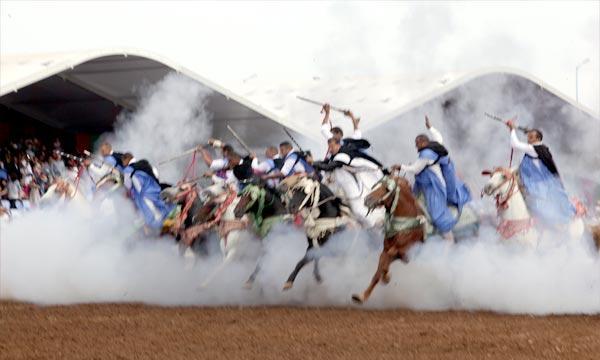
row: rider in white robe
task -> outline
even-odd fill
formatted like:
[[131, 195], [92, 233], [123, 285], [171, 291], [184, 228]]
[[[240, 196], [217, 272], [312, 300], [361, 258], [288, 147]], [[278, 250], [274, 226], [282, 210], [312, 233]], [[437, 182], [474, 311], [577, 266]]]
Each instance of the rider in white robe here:
[[367, 217], [368, 211], [364, 204], [364, 199], [368, 194], [373, 186], [384, 176], [381, 164], [376, 160], [356, 148], [349, 146], [342, 146], [341, 141], [335, 138], [328, 139], [328, 151], [332, 156], [329, 161], [317, 162], [313, 163], [314, 169], [331, 173], [336, 184], [343, 190], [344, 194], [343, 200], [351, 209], [353, 213], [361, 223], [367, 227], [372, 227], [383, 221], [384, 215], [384, 209], [376, 209]]

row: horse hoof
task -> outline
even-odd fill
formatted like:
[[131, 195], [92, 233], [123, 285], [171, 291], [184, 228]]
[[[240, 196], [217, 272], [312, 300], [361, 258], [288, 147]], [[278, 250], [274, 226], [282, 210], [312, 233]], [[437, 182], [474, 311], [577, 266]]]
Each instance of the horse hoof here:
[[357, 304], [362, 304], [364, 303], [364, 299], [362, 295], [354, 294], [352, 296], [352, 300]]
[[321, 284], [323, 281], [322, 277], [320, 276], [315, 276], [315, 281], [319, 284]]
[[385, 274], [387, 275], [383, 275], [381, 280], [384, 285], [386, 285], [390, 283], [391, 278], [389, 274]]
[[251, 290], [253, 286], [253, 281], [250, 281], [250, 280], [246, 282], [245, 283], [243, 287], [247, 290]]
[[292, 288], [293, 284], [293, 283], [289, 281], [284, 284], [283, 289], [284, 291], [288, 290]]

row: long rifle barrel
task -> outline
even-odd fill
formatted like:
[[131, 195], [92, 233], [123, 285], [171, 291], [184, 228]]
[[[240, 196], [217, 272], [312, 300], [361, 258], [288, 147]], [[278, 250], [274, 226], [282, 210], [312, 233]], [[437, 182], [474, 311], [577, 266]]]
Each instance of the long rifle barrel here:
[[299, 144], [288, 130], [287, 128], [283, 127], [283, 130], [290, 139], [296, 146], [300, 151], [303, 151], [302, 147]]
[[[322, 107], [326, 104], [324, 103], [306, 98], [301, 96], [297, 96], [298, 99], [306, 102], [321, 106]], [[330, 106], [330, 109], [339, 112], [344, 113], [347, 111], [343, 109], [338, 107]]]
[[165, 160], [159, 162], [158, 165], [160, 166], [176, 160], [186, 156], [193, 153], [197, 151], [197, 148], [192, 148], [194, 149], [189, 149], [180, 154]]
[[[489, 118], [491, 119], [505, 124], [507, 122], [498, 116], [485, 112], [484, 115]], [[527, 128], [522, 126], [517, 126], [517, 129], [521, 131], [526, 134], [530, 129]]]
[[231, 127], [230, 125], [227, 125], [227, 128], [245, 150], [250, 154], [252, 154], [252, 152], [250, 148], [241, 138]]

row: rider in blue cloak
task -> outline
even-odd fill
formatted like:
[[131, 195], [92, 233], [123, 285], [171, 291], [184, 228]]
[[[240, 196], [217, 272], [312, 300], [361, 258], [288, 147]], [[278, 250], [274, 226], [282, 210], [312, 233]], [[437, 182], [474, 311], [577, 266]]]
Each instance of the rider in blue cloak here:
[[[434, 227], [443, 235], [448, 234], [457, 223], [464, 205], [471, 200], [470, 192], [466, 185], [456, 174], [456, 170], [447, 150], [443, 144], [443, 138], [440, 132], [431, 125], [426, 115], [426, 125], [432, 138], [422, 133], [416, 137], [415, 144], [419, 155], [417, 160], [409, 165], [401, 165], [400, 168], [405, 171], [414, 174], [415, 180], [413, 191], [417, 196], [423, 195], [427, 209]], [[458, 210], [458, 215], [453, 215], [448, 206], [455, 206]]]
[[575, 216], [576, 210], [570, 201], [565, 190], [555, 163], [548, 147], [542, 143], [543, 135], [540, 130], [532, 129], [527, 132], [527, 143], [521, 142], [517, 136], [514, 123], [508, 120], [507, 124], [511, 132], [511, 146], [515, 149], [523, 152], [524, 156], [519, 167], [520, 180], [525, 190], [525, 201], [533, 216], [546, 225], [559, 225], [568, 223]]
[[136, 207], [143, 217], [146, 225], [151, 229], [160, 230], [165, 220], [174, 208], [174, 205], [167, 204], [160, 198], [161, 186], [156, 175], [155, 169], [145, 160], [136, 161], [130, 153], [122, 155], [123, 163], [125, 167], [123, 171], [124, 177], [124, 184], [131, 196]]

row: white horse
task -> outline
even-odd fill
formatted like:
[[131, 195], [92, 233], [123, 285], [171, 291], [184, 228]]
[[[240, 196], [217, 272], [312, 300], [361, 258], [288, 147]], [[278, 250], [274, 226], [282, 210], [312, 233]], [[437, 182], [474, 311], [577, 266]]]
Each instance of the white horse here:
[[88, 212], [90, 211], [90, 204], [80, 189], [73, 183], [67, 180], [59, 179], [56, 183], [52, 184], [41, 198], [39, 203], [41, 207], [50, 206], [69, 204], [73, 204], [83, 211]]
[[234, 210], [239, 200], [236, 190], [231, 188], [226, 183], [217, 183], [202, 190], [200, 194], [200, 199], [205, 201], [211, 198], [217, 203], [217, 209], [214, 219], [203, 225], [203, 231], [206, 231], [216, 225], [219, 242], [223, 258], [222, 262], [206, 277], [201, 285], [203, 288], [209, 285], [212, 280], [230, 263], [234, 260], [239, 259], [248, 254], [252, 244], [251, 239], [254, 237], [248, 229], [248, 223], [246, 217], [241, 220], [235, 218]]
[[358, 157], [351, 160], [350, 165], [335, 169], [326, 183], [334, 192], [339, 197], [350, 207], [354, 215], [362, 225], [369, 228], [382, 225], [385, 217], [385, 211], [381, 208], [375, 209], [370, 212], [364, 204], [364, 200], [374, 186], [383, 177], [383, 173], [376, 164]]
[[[498, 216], [500, 221], [496, 229], [502, 238], [531, 246], [537, 245], [539, 238], [539, 234], [527, 207], [523, 196], [519, 187], [518, 180], [514, 169], [501, 168], [497, 168], [493, 171], [485, 171], [481, 174], [490, 175], [490, 179], [485, 185], [482, 193], [491, 196], [495, 197]], [[576, 217], [564, 228], [571, 239], [579, 238], [583, 235], [584, 229], [584, 224], [582, 218]]]

